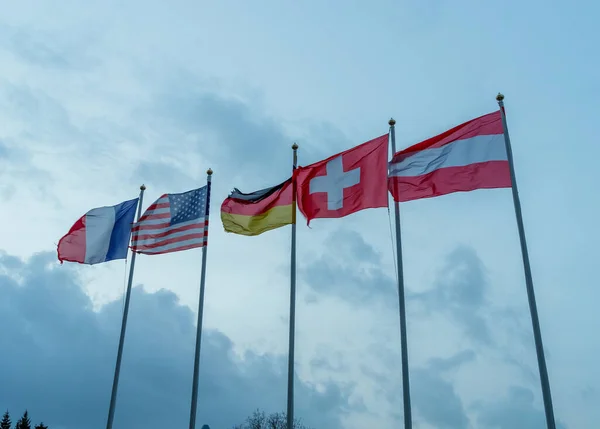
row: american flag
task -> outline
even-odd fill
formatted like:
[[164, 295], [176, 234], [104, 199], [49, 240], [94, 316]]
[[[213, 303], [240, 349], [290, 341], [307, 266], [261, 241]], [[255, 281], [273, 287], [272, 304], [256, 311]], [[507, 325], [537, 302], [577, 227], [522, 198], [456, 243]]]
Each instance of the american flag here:
[[164, 194], [149, 207], [135, 224], [132, 229], [132, 251], [143, 254], [161, 254], [185, 250], [205, 246], [207, 242], [208, 229], [209, 185], [186, 192], [175, 194]]

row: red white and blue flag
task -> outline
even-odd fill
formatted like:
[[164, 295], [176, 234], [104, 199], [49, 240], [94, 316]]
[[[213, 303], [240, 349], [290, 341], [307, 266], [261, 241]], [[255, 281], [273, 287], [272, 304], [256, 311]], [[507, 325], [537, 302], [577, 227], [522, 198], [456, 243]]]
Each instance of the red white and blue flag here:
[[67, 234], [60, 239], [57, 248], [57, 255], [60, 262], [68, 261], [91, 265], [121, 259], [126, 259], [132, 226], [138, 202], [137, 198], [116, 205], [96, 208], [90, 210], [75, 222]]
[[131, 248], [134, 252], [151, 255], [168, 253], [186, 250], [205, 246], [207, 242], [208, 228], [208, 220], [210, 193], [209, 185], [186, 192], [174, 194], [164, 194], [151, 205], [133, 227], [132, 241]]
[[497, 111], [468, 121], [445, 132], [394, 154], [389, 166], [388, 187], [395, 201], [401, 202], [444, 195], [456, 192], [464, 192], [479, 189], [502, 188], [511, 187], [509, 164], [505, 144], [501, 113]]

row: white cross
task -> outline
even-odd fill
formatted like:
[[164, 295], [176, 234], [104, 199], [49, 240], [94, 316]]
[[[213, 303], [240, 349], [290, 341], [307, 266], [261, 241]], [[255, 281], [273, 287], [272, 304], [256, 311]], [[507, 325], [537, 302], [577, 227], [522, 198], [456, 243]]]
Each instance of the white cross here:
[[310, 180], [309, 189], [310, 194], [322, 192], [327, 193], [327, 206], [328, 210], [337, 210], [343, 208], [343, 192], [345, 188], [353, 186], [360, 183], [360, 167], [347, 172], [343, 172], [342, 156], [333, 159], [326, 164], [326, 175], [316, 177]]

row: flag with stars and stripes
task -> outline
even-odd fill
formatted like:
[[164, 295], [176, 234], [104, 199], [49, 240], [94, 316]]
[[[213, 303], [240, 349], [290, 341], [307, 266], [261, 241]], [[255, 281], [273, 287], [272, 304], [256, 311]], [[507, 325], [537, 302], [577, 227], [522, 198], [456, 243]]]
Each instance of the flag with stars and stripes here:
[[134, 252], [151, 255], [168, 253], [206, 246], [208, 231], [208, 218], [210, 194], [209, 185], [186, 192], [174, 194], [164, 194], [149, 207], [135, 224], [132, 229], [132, 243], [131, 248]]

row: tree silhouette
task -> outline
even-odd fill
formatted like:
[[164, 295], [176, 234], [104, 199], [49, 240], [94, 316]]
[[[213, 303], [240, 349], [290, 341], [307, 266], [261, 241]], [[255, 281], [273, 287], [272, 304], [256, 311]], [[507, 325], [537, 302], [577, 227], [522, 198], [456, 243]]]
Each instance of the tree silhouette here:
[[[285, 413], [273, 413], [267, 416], [263, 411], [255, 410], [253, 414], [247, 418], [245, 423], [233, 427], [232, 429], [287, 429], [287, 417]], [[298, 420], [294, 419], [293, 429], [311, 429], [304, 425]]]
[[12, 421], [11, 423], [10, 416], [8, 410], [4, 413], [2, 420], [0, 422], [0, 429], [10, 429], [11, 427]]
[[17, 422], [15, 428], [16, 429], [31, 429], [31, 422], [28, 415], [28, 411], [26, 410], [23, 415]]
[[[23, 415], [16, 423], [14, 429], [31, 429], [31, 421], [28, 414], [28, 411], [26, 410]], [[0, 429], [11, 429], [11, 425], [12, 423], [10, 417], [9, 411], [7, 410], [0, 421]], [[41, 422], [33, 428], [35, 429], [49, 429], [47, 425]]]

